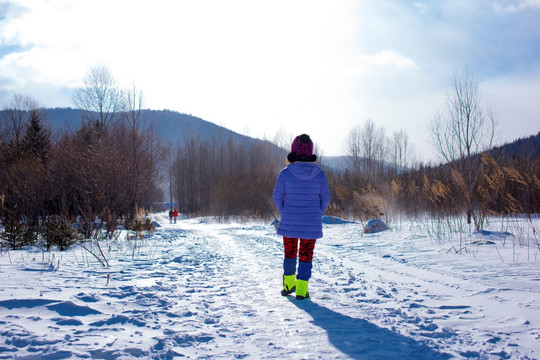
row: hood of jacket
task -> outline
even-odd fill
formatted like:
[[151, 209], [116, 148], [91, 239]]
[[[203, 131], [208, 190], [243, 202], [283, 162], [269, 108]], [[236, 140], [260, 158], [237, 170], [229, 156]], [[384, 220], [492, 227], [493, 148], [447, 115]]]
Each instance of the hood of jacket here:
[[311, 162], [295, 162], [288, 165], [287, 168], [295, 177], [301, 180], [309, 180], [315, 177], [321, 170], [319, 165], [315, 163]]

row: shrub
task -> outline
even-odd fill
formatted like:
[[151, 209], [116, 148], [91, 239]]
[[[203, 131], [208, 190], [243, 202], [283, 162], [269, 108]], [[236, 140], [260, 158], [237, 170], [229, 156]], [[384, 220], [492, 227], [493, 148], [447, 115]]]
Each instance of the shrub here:
[[151, 232], [155, 231], [155, 227], [150, 218], [146, 217], [142, 218], [143, 217], [138, 217], [130, 219], [126, 219], [124, 225], [127, 230], [130, 230], [138, 232], [146, 231]]
[[72, 227], [72, 224], [66, 219], [59, 216], [52, 216], [45, 221], [43, 229], [43, 237], [45, 241], [45, 246], [48, 251], [53, 246], [58, 246], [60, 251], [64, 251], [70, 248], [76, 241], [76, 234]]
[[5, 217], [1, 222], [5, 228], [0, 233], [0, 237], [10, 249], [15, 250], [24, 246], [32, 246], [36, 244], [38, 237], [38, 230], [37, 226], [32, 226], [15, 216], [8, 217]]

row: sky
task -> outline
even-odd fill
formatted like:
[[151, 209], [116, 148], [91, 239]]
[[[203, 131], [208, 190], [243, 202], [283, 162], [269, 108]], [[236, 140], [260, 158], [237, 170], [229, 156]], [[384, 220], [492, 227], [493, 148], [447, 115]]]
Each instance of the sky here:
[[477, 78], [483, 103], [500, 114], [500, 144], [540, 132], [540, 25], [540, 0], [455, 0], [451, 1], [255, 0], [155, 0], [151, 1], [127, 0], [0, 0], [0, 106], [17, 93], [30, 94], [44, 107], [74, 107], [72, 96], [92, 67], [105, 66], [122, 86], [143, 90], [145, 107], [156, 110], [168, 109], [193, 115], [249, 136], [270, 139], [283, 132], [292, 136], [309, 133], [323, 156], [345, 154], [344, 144], [350, 131], [370, 119], [390, 137], [396, 131], [405, 130], [420, 162], [437, 158], [430, 146], [429, 126], [436, 112], [445, 107], [445, 98], [453, 76], [467, 68]]

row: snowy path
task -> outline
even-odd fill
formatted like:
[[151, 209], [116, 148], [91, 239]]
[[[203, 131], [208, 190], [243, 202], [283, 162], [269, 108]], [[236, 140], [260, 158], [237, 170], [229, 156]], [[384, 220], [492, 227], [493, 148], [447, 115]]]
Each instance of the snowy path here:
[[50, 359], [77, 358], [128, 359], [132, 358], [241, 359], [419, 359], [474, 358], [490, 359], [513, 358], [531, 359], [540, 357], [540, 280], [538, 262], [501, 262], [507, 249], [479, 247], [474, 256], [449, 254], [442, 250], [444, 245], [400, 231], [364, 236], [358, 223], [325, 227], [325, 238], [317, 242], [311, 286], [312, 300], [302, 301], [280, 295], [282, 246], [272, 227], [264, 224], [228, 224], [204, 223], [200, 219], [184, 220], [172, 225], [160, 215], [158, 219], [163, 225], [156, 234], [130, 248], [112, 241], [107, 250], [111, 267], [100, 267], [81, 249], [53, 255], [27, 251], [13, 251], [0, 257], [0, 359]]

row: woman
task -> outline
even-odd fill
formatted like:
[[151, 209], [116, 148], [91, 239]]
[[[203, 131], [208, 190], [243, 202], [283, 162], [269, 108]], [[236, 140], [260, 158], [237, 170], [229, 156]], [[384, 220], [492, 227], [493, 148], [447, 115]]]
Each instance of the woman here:
[[[280, 173], [277, 179], [273, 194], [274, 203], [282, 216], [276, 233], [283, 236], [284, 250], [285, 255], [283, 265], [284, 270], [282, 295], [286, 296], [295, 291], [297, 299], [309, 298], [308, 283], [311, 274], [313, 253], [316, 240], [322, 237], [322, 217], [330, 201], [330, 195], [326, 175], [315, 162], [317, 158], [313, 153], [313, 143], [308, 135], [303, 134], [296, 137], [291, 146], [291, 153], [287, 155], [288, 165]], [[297, 274], [296, 270], [297, 254], [299, 259]], [[298, 254], [298, 246], [300, 242], [299, 256]]]

